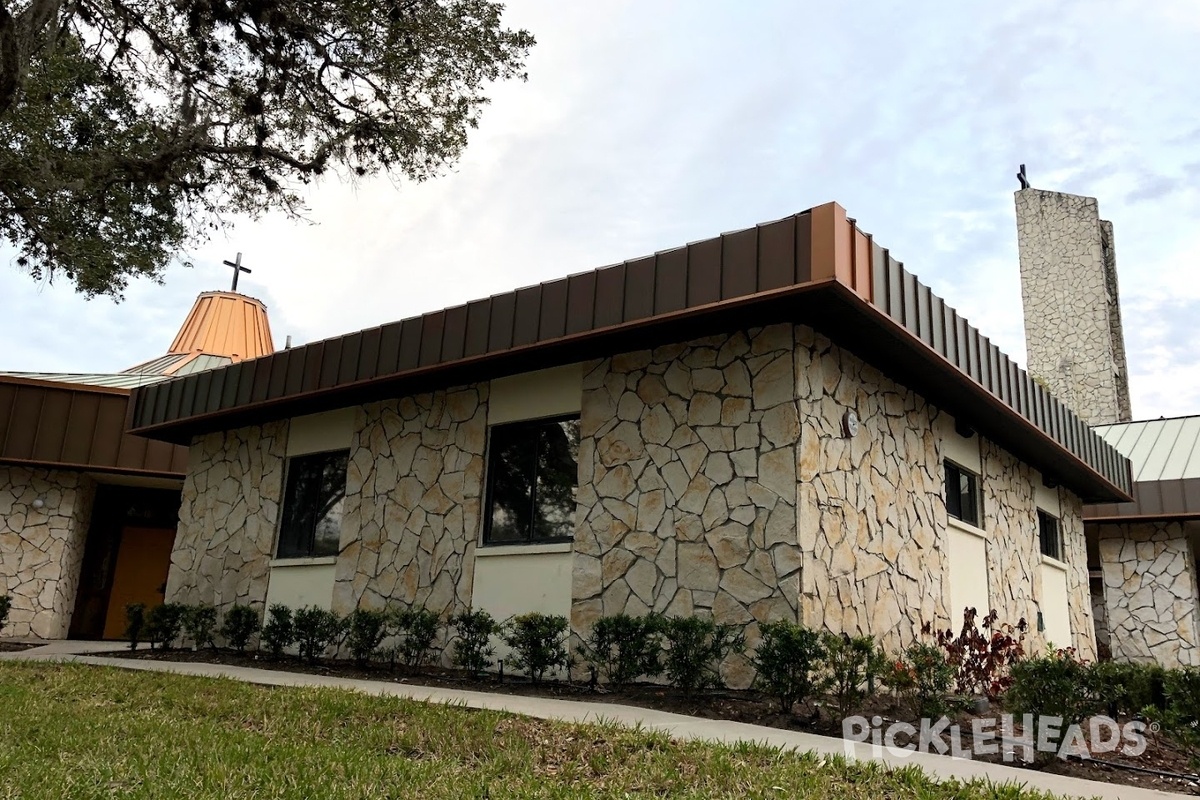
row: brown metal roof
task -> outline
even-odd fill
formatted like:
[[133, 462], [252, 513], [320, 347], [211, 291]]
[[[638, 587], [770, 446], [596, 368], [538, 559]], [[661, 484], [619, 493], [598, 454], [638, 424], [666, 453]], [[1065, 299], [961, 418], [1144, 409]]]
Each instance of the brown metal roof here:
[[1131, 485], [1128, 462], [856, 226], [839, 205], [831, 203], [786, 218], [590, 272], [574, 275], [134, 391], [129, 426], [140, 434], [182, 443], [200, 433], [589, 358], [746, 326], [789, 320], [810, 324], [1021, 457], [1091, 501], [1127, 500]]
[[0, 463], [176, 478], [181, 478], [187, 469], [188, 448], [127, 434], [125, 425], [129, 398], [128, 390], [108, 387], [78, 385], [0, 376]]
[[1133, 501], [1120, 503], [1100, 503], [1084, 505], [1083, 515], [1086, 522], [1122, 522], [1181, 519], [1200, 519], [1200, 478], [1136, 481], [1133, 486]]

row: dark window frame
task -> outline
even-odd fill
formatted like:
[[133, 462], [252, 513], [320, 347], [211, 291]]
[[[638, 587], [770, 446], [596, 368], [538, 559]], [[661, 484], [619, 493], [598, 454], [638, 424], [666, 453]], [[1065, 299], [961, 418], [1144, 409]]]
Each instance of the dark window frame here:
[[279, 508], [279, 515], [276, 527], [276, 538], [273, 557], [277, 560], [298, 560], [318, 558], [336, 558], [339, 552], [340, 545], [331, 552], [322, 552], [317, 550], [316, 530], [321, 519], [314, 518], [312, 529], [307, 532], [307, 548], [291, 546], [298, 537], [294, 537], [288, 548], [289, 552], [284, 553], [285, 540], [292, 534], [285, 530], [289, 519], [289, 505], [294, 499], [292, 482], [295, 475], [297, 462], [341, 456], [345, 464], [343, 468], [341, 502], [346, 498], [346, 473], [348, 469], [350, 448], [338, 449], [297, 454], [286, 458], [283, 479], [283, 490]]
[[[534, 523], [535, 517], [531, 514], [529, 536], [522, 540], [493, 541], [491, 537], [493, 521], [494, 478], [495, 474], [492, 461], [494, 454], [494, 435], [497, 430], [519, 430], [524, 428], [535, 429], [545, 425], [573, 421], [579, 424], [581, 415], [577, 412], [501, 423], [489, 425], [488, 430], [484, 479], [485, 487], [482, 514], [482, 529], [480, 537], [480, 547], [486, 548], [499, 547], [522, 547], [572, 543], [574, 539], [574, 530], [570, 536], [534, 538], [533, 533], [536, 527]], [[530, 503], [534, 509], [537, 505], [536, 492], [531, 492]], [[578, 462], [576, 461], [576, 496], [578, 489]], [[536, 472], [531, 483], [536, 487]]]
[[[1040, 554], [1063, 563], [1063, 544], [1061, 520], [1057, 517], [1044, 510], [1039, 508], [1037, 512], [1039, 547]], [[1047, 552], [1049, 539], [1051, 546], [1052, 552]]]
[[[947, 459], [944, 463], [944, 491], [948, 517], [977, 529], [982, 529], [982, 512], [981, 477], [976, 473], [964, 467], [957, 463]], [[972, 514], [968, 517], [962, 511], [962, 494], [961, 489], [951, 492], [951, 481], [952, 475], [958, 478], [960, 484], [963, 475], [971, 479]], [[958, 508], [957, 514], [953, 509]]]

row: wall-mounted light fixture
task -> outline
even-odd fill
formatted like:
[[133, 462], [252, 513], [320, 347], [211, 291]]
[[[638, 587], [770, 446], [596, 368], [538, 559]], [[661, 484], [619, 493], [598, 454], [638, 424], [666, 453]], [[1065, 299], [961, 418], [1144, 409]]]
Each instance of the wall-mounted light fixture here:
[[32, 508], [40, 510], [45, 507], [45, 502], [43, 498], [39, 496], [32, 501]]
[[847, 438], [856, 436], [860, 428], [860, 422], [856, 411], [852, 409], [848, 409], [845, 413], [843, 419], [843, 433]]

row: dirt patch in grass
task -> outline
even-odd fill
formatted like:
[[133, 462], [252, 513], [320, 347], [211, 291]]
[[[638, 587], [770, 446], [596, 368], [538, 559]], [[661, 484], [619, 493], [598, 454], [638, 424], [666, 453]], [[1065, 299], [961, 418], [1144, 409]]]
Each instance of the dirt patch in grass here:
[[[666, 685], [638, 684], [618, 689], [557, 681], [533, 685], [526, 678], [489, 675], [475, 680], [462, 671], [437, 668], [411, 670], [379, 664], [360, 668], [347, 660], [321, 660], [315, 666], [290, 657], [277, 661], [258, 653], [204, 650], [140, 651], [106, 654], [127, 658], [222, 664], [336, 677], [385, 681], [393, 683], [635, 706], [708, 719], [732, 721], [841, 738], [842, 724], [836, 713], [812, 703], [797, 707], [790, 713], [781, 711], [778, 701], [754, 691], [718, 690], [687, 695]], [[1147, 750], [1139, 756], [1105, 755], [1102, 760], [1111, 763], [1054, 760], [1047, 764], [1026, 765], [1016, 760], [1012, 765], [1092, 780], [1200, 795], [1200, 781], [1174, 778], [1123, 768], [1118, 765], [1190, 776], [1196, 772], [1193, 756], [1169, 738], [1156, 732], [1147, 734]], [[912, 716], [889, 695], [878, 695], [857, 713], [868, 718], [874, 716], [913, 722]], [[964, 744], [970, 745], [969, 732], [974, 716], [963, 713], [952, 719], [964, 733]], [[980, 760], [1001, 762], [1001, 756], [981, 756]], [[998, 716], [999, 708], [987, 716]]]

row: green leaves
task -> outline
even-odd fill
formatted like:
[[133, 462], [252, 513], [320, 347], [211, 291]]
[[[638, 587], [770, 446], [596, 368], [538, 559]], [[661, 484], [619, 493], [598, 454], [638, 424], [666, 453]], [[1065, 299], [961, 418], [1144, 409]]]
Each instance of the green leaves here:
[[634, 616], [619, 614], [601, 617], [596, 621], [588, 638], [577, 650], [613, 686], [624, 686], [642, 676], [655, 677], [661, 674], [662, 628], [665, 620], [659, 615]]
[[36, 278], [68, 277], [85, 295], [119, 295], [131, 276], [158, 278], [178, 251], [225, 224], [230, 214], [258, 215], [270, 209], [299, 214], [298, 187], [332, 168], [356, 177], [388, 172], [424, 181], [460, 157], [487, 101], [483, 91], [488, 82], [524, 78], [523, 61], [534, 41], [528, 32], [503, 28], [500, 5], [486, 0], [444, 0], [416, 3], [379, 3], [368, 0], [173, 2], [158, 0], [82, 0], [62, 7], [57, 18], [37, 18], [29, 5], [6, 30], [0, 18], [0, 40], [20, 35], [17, 66], [0, 57], [0, 86], [17, 85], [12, 105], [0, 102], [0, 234], [19, 249], [18, 264]]
[[819, 690], [821, 683], [820, 672], [825, 656], [825, 650], [820, 632], [806, 628], [796, 622], [780, 621], [760, 623], [762, 639], [751, 660], [757, 671], [755, 685], [760, 690], [779, 699], [782, 712], [789, 712], [796, 704], [804, 701]]
[[238, 604], [234, 604], [225, 611], [221, 631], [229, 646], [235, 649], [240, 653], [244, 653], [249, 640], [260, 628], [259, 614], [250, 606]]
[[546, 672], [568, 667], [569, 655], [566, 646], [566, 640], [569, 634], [569, 623], [565, 616], [531, 612], [513, 617], [505, 623], [502, 635], [505, 642], [512, 650], [511, 663], [518, 669], [526, 672], [533, 683], [540, 683]]
[[664, 663], [664, 670], [671, 684], [689, 694], [696, 690], [721, 686], [720, 666], [727, 656], [745, 651], [745, 635], [740, 626], [729, 624], [719, 624], [710, 618], [700, 617], [672, 617], [665, 620], [662, 629], [667, 646]]

